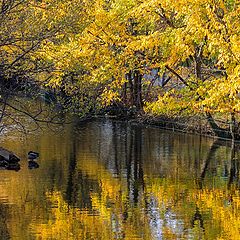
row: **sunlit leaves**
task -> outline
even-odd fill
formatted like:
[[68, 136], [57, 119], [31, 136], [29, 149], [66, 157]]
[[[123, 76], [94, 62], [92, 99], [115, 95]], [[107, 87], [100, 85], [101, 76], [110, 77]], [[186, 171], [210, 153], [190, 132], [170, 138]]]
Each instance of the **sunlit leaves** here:
[[[152, 98], [142, 97], [150, 102], [145, 104], [148, 111], [170, 114], [186, 112], [197, 112], [201, 113], [205, 111], [220, 112], [239, 112], [239, 72], [240, 52], [239, 48], [240, 38], [240, 22], [239, 18], [240, 8], [238, 1], [208, 0], [201, 1], [189, 0], [174, 1], [170, 0], [159, 1], [155, 0], [148, 1], [130, 0], [111, 1], [97, 0], [87, 1], [83, 0], [65, 1], [49, 0], [51, 1], [32, 1], [28, 3], [23, 1], [18, 7], [19, 15], [13, 12], [2, 16], [1, 31], [2, 38], [0, 44], [3, 66], [10, 69], [16, 66], [15, 70], [20, 69], [32, 77], [51, 87], [65, 89], [69, 95], [78, 95], [81, 100], [83, 86], [88, 86], [83, 89], [89, 93], [95, 105], [96, 100], [101, 105], [110, 104], [114, 101], [126, 101], [120, 97], [123, 86], [126, 82], [126, 74], [132, 71], [137, 71], [143, 75], [153, 69], [158, 69], [164, 73], [166, 65], [182, 73], [182, 77], [191, 83], [194, 74], [196, 79], [194, 87], [190, 88], [185, 86], [175, 87], [176, 93], [165, 93], [166, 89], [161, 89], [160, 94], [155, 86], [150, 89]], [[148, 79], [143, 79], [142, 95], [147, 95], [147, 83]], [[175, 84], [178, 79], [167, 72], [172, 77], [171, 84]], [[69, 81], [69, 73], [74, 74], [74, 79]], [[161, 95], [155, 103], [157, 95]]]

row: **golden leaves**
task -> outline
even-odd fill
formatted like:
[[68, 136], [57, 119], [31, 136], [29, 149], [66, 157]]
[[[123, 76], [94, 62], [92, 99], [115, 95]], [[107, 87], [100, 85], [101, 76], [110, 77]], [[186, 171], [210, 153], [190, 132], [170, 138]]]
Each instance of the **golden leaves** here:
[[[97, 98], [104, 104], [108, 104], [115, 100], [120, 101], [121, 88], [124, 83], [125, 74], [135, 70], [143, 74], [150, 69], [161, 68], [167, 65], [177, 69], [184, 69], [183, 77], [191, 81], [190, 76], [197, 73], [195, 67], [197, 60], [201, 66], [200, 82], [193, 80], [195, 85], [192, 91], [183, 86], [179, 90], [176, 86], [177, 93], [164, 95], [154, 103], [150, 102], [146, 107], [147, 111], [159, 112], [174, 113], [180, 112], [184, 109], [201, 112], [205, 109], [213, 111], [239, 111], [238, 88], [240, 53], [239, 47], [240, 39], [240, 32], [239, 8], [234, 2], [221, 0], [217, 1], [207, 0], [202, 1], [192, 0], [184, 0], [176, 1], [168, 0], [160, 1], [156, 0], [146, 1], [133, 0], [107, 1], [100, 0], [86, 1], [75, 0], [71, 2], [67, 1], [58, 5], [56, 0], [43, 1], [44, 7], [34, 9], [38, 22], [43, 21], [48, 29], [54, 29], [55, 25], [61, 29], [54, 37], [50, 37], [43, 41], [40, 50], [34, 52], [31, 56], [32, 61], [42, 60], [50, 69], [51, 80], [49, 85], [60, 85], [65, 72], [82, 72], [76, 79], [81, 79], [79, 86], [84, 82], [100, 89], [103, 95]], [[143, 79], [143, 92], [149, 84], [145, 84]], [[153, 95], [156, 96], [154, 88], [152, 86]], [[4, 49], [10, 54], [12, 50]], [[56, 9], [58, 14], [52, 15]], [[72, 85], [70, 81], [64, 84]]]

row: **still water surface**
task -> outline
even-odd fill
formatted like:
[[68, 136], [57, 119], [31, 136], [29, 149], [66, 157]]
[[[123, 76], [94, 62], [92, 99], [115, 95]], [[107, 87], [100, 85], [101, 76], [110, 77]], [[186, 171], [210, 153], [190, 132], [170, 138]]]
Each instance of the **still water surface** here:
[[[56, 133], [50, 130], [27, 136], [6, 136], [0, 139], [1, 146], [15, 152], [21, 159], [21, 168], [19, 172], [0, 170], [0, 239], [18, 239], [22, 240], [35, 239], [132, 239], [236, 239], [240, 239], [239, 231], [240, 221], [240, 184], [239, 175], [240, 161], [239, 150], [233, 148], [230, 143], [217, 141], [197, 136], [171, 132], [155, 128], [149, 128], [130, 125], [126, 123], [107, 120], [98, 120], [76, 126], [67, 126]], [[28, 169], [27, 153], [30, 149], [41, 153], [38, 162], [39, 168]]]

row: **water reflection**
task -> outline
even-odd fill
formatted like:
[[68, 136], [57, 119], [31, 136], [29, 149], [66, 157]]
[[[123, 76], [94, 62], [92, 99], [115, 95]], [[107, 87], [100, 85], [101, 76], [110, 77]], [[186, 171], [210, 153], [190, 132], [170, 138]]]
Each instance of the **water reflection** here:
[[8, 219], [8, 210], [8, 206], [3, 204], [0, 204], [0, 235], [2, 239], [6, 239], [6, 240], [10, 239], [10, 234], [9, 234], [6, 220]]
[[[17, 172], [0, 171], [0, 207], [2, 216], [0, 233], [2, 239], [157, 239], [238, 239], [240, 222], [239, 215], [239, 146], [190, 135], [169, 132], [154, 128], [146, 128], [132, 125], [122, 122], [101, 120], [66, 127], [65, 131], [58, 133], [47, 132], [33, 136], [21, 142], [13, 142], [10, 137], [2, 140], [1, 145], [15, 152], [21, 159], [21, 170]], [[36, 149], [40, 154], [38, 161], [24, 159], [28, 149]]]

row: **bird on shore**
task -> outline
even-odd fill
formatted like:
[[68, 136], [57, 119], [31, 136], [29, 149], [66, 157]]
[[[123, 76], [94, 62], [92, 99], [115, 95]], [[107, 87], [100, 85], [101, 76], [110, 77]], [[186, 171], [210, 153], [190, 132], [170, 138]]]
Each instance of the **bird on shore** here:
[[39, 153], [33, 151], [29, 151], [28, 154], [28, 159], [30, 160], [34, 160], [38, 158], [39, 157]]

